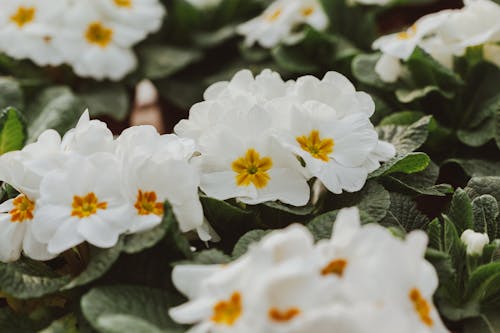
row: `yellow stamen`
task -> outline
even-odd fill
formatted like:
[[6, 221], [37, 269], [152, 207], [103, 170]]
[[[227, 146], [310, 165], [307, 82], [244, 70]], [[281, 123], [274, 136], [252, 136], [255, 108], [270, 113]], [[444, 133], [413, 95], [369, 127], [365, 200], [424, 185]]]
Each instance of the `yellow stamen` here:
[[313, 157], [321, 160], [327, 162], [329, 161], [329, 156], [332, 152], [335, 144], [332, 138], [321, 139], [320, 134], [318, 130], [312, 130], [308, 136], [305, 135], [297, 137], [296, 140], [300, 145], [302, 149], [310, 153]]
[[113, 34], [113, 30], [110, 28], [108, 28], [99, 22], [92, 22], [88, 27], [85, 33], [85, 37], [90, 44], [94, 44], [104, 48], [112, 41]]
[[26, 7], [20, 6], [15, 14], [14, 14], [10, 17], [11, 21], [18, 25], [20, 28], [34, 20], [36, 11], [34, 7]]
[[107, 202], [99, 202], [97, 197], [92, 191], [83, 197], [77, 196], [73, 196], [72, 211], [71, 216], [75, 216], [81, 219], [82, 218], [88, 217], [94, 214], [96, 214], [98, 209], [102, 209], [103, 210], [107, 209]]
[[241, 294], [238, 292], [234, 292], [231, 296], [229, 300], [225, 301], [221, 301], [216, 304], [213, 308], [213, 315], [211, 319], [214, 323], [232, 326], [241, 315], [242, 311], [242, 305]]
[[35, 203], [28, 198], [28, 197], [23, 194], [21, 194], [14, 199], [13, 204], [14, 208], [8, 212], [11, 216], [11, 222], [17, 222], [21, 223], [27, 220], [33, 220], [33, 212], [35, 208]]
[[427, 301], [420, 292], [417, 288], [412, 288], [409, 293], [409, 297], [414, 306], [414, 308], [423, 323], [429, 327], [433, 325], [433, 321], [430, 315], [431, 307]]
[[324, 275], [334, 274], [340, 276], [338, 277], [342, 277], [348, 262], [344, 259], [335, 259], [330, 262], [321, 270], [321, 274]]
[[273, 12], [266, 15], [265, 14], [265, 19], [268, 21], [272, 22], [277, 20], [281, 15], [283, 10], [281, 9], [283, 8], [277, 8], [277, 9], [273, 11]]
[[154, 214], [160, 216], [162, 216], [164, 212], [164, 208], [163, 203], [157, 201], [157, 196], [154, 191], [148, 192], [143, 192], [142, 190], [138, 190], [137, 200], [134, 206], [137, 210], [139, 215], [145, 215]]
[[288, 309], [283, 311], [282, 311], [274, 307], [269, 310], [268, 314], [271, 320], [275, 321], [276, 322], [287, 322], [291, 320], [300, 314], [301, 312], [298, 308], [294, 307]]
[[260, 157], [259, 153], [255, 149], [251, 148], [246, 152], [245, 156], [239, 158], [232, 162], [232, 170], [237, 173], [236, 178], [236, 182], [238, 186], [248, 186], [252, 184], [257, 188], [264, 188], [270, 179], [268, 172], [273, 166], [272, 159], [268, 157]]
[[304, 7], [301, 11], [301, 12], [304, 17], [308, 17], [313, 14], [315, 10], [314, 11], [314, 7], [310, 6], [306, 7]]
[[398, 33], [397, 38], [400, 39], [404, 40], [409, 39], [415, 36], [417, 31], [417, 28], [416, 24], [413, 24], [410, 28], [405, 31]]
[[131, 8], [132, 6], [132, 0], [114, 0], [115, 4], [120, 7]]

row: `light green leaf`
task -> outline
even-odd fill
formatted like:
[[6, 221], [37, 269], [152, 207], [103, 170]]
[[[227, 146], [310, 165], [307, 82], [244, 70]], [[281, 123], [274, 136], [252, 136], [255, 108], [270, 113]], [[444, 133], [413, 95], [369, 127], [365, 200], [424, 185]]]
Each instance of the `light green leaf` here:
[[[480, 266], [475, 270], [471, 274], [469, 282], [467, 286], [467, 299], [472, 299], [478, 301], [491, 297], [495, 294], [487, 293], [487, 291], [499, 293], [497, 296], [500, 296], [500, 266], [500, 262], [493, 262], [488, 264]], [[493, 286], [495, 288], [490, 288]]]
[[259, 241], [271, 231], [268, 230], [253, 230], [246, 233], [246, 234], [242, 236], [235, 246], [233, 250], [232, 255], [233, 258], [237, 258], [244, 254], [248, 251], [249, 246], [253, 243], [259, 242]]
[[442, 234], [442, 228], [441, 223], [439, 219], [435, 218], [428, 224], [427, 228], [427, 232], [429, 239], [429, 247], [439, 251], [443, 249]]
[[398, 173], [411, 174], [419, 172], [425, 170], [430, 163], [430, 159], [427, 154], [423, 153], [409, 153], [405, 155], [399, 155], [386, 162], [378, 169], [373, 172], [369, 175], [369, 179], [394, 173]]
[[334, 223], [338, 214], [338, 210], [334, 210], [320, 215], [311, 220], [307, 225], [307, 227], [311, 232], [316, 240], [327, 239], [331, 237]]
[[428, 127], [432, 118], [431, 116], [427, 116], [408, 126], [394, 125], [390, 125], [378, 126], [377, 129], [379, 135], [379, 139], [385, 141], [392, 143], [395, 147], [398, 155], [404, 155], [414, 151], [424, 144], [427, 139], [429, 131]]
[[24, 258], [12, 263], [0, 263], [0, 290], [5, 293], [16, 298], [23, 299], [36, 298], [56, 292], [70, 281], [70, 276], [60, 276], [44, 263]]
[[[122, 332], [114, 329], [128, 323], [133, 326], [128, 327], [127, 332], [139, 332], [146, 327], [155, 329], [160, 332], [183, 332], [182, 327], [171, 320], [167, 313], [168, 309], [180, 303], [179, 297], [162, 290], [144, 287], [115, 285], [114, 286], [100, 287], [95, 288], [83, 296], [80, 303], [83, 314], [93, 327], [103, 333], [111, 333]], [[133, 325], [134, 320], [138, 321], [137, 327]], [[119, 325], [115, 328], [112, 323]]]
[[494, 137], [498, 148], [500, 149], [500, 98], [498, 98], [495, 108], [494, 113], [494, 124], [495, 128]]
[[355, 78], [361, 82], [370, 86], [376, 87], [380, 89], [388, 90], [393, 85], [387, 83], [383, 81], [380, 77], [375, 71], [375, 66], [380, 58], [380, 54], [377, 53], [373, 54], [363, 54], [356, 56], [353, 60], [351, 64], [351, 69]]
[[85, 107], [89, 109], [90, 114], [92, 117], [105, 115], [113, 118], [119, 121], [125, 120], [129, 112], [130, 105], [127, 91], [124, 85], [113, 83], [93, 83], [82, 88], [78, 95], [83, 101]]
[[225, 264], [230, 262], [231, 261], [231, 257], [230, 257], [219, 250], [215, 249], [208, 249], [210, 250], [206, 250], [199, 252], [195, 253], [195, 254], [192, 260], [190, 260], [190, 263], [201, 264], [201, 265], [220, 264]]
[[13, 107], [10, 107], [5, 109], [0, 112], [0, 155], [6, 153], [10, 151], [22, 149], [26, 140], [27, 136], [26, 127], [24, 120], [21, 114]]
[[59, 86], [47, 88], [41, 91], [30, 105], [29, 111], [26, 115], [28, 126], [28, 137], [30, 142], [35, 140], [41, 133], [47, 129], [54, 129], [62, 135], [68, 130], [74, 126], [84, 110], [84, 103], [77, 97], [73, 93], [68, 87]]
[[452, 99], [454, 97], [454, 93], [443, 90], [436, 86], [430, 85], [432, 86], [426, 86], [422, 88], [408, 89], [404, 89], [402, 88], [395, 91], [396, 96], [400, 102], [405, 103], [410, 103], [416, 100], [423, 98], [432, 93], [437, 93], [444, 97], [448, 99]]
[[416, 122], [426, 115], [422, 112], [416, 111], [403, 111], [399, 112], [393, 113], [383, 118], [379, 125], [404, 125], [408, 126]]
[[[130, 333], [141, 333], [145, 332], [152, 333], [166, 333], [167, 331], [158, 329], [157, 327], [138, 317], [120, 314], [113, 314], [111, 315], [103, 315], [99, 317], [97, 323], [97, 327], [100, 327], [100, 331], [104, 332], [115, 333], [121, 333], [125, 332]], [[183, 331], [172, 330], [168, 330], [168, 333], [173, 332], [181, 332]]]
[[144, 77], [152, 79], [160, 79], [171, 75], [183, 69], [192, 63], [198, 61], [202, 56], [201, 52], [194, 49], [183, 48], [164, 45], [146, 45], [139, 49], [139, 55], [141, 67], [140, 70]]

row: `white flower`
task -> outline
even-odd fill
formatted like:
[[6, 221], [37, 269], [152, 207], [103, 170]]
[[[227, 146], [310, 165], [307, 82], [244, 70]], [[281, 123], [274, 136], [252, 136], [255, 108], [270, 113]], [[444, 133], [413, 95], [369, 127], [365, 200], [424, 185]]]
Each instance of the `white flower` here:
[[400, 59], [391, 55], [383, 53], [375, 66], [375, 71], [384, 82], [395, 83], [400, 76], [402, 72], [402, 66], [400, 62]]
[[341, 118], [337, 117], [335, 110], [324, 104], [316, 102], [306, 102], [301, 109], [297, 107], [293, 111], [290, 130], [280, 136], [284, 145], [304, 160], [307, 169], [311, 175], [317, 177], [325, 186], [328, 190], [334, 193], [341, 193], [343, 189], [351, 192], [360, 190], [365, 183], [368, 173], [364, 165], [370, 154], [378, 144], [377, 134], [368, 118], [361, 113], [355, 113]]
[[131, 28], [119, 23], [109, 20], [93, 7], [91, 2], [85, 1], [77, 1], [73, 6], [64, 16], [64, 30], [55, 35], [53, 40], [54, 44], [72, 66], [76, 74], [83, 77], [90, 77], [100, 80], [107, 78], [114, 80], [119, 80], [136, 67], [137, 60], [130, 47], [143, 36], [143, 32]]
[[49, 252], [56, 254], [71, 248], [85, 241], [99, 247], [108, 248], [113, 246], [117, 243], [119, 235], [129, 229], [130, 225], [129, 219], [131, 209], [127, 204], [122, 195], [121, 188], [120, 166], [116, 158], [111, 153], [97, 153], [87, 157], [74, 154], [67, 156], [67, 161], [62, 169], [50, 172], [43, 178], [40, 187], [40, 198], [37, 202], [33, 226], [34, 235], [41, 243], [47, 243]]
[[315, 0], [277, 0], [270, 5], [261, 15], [243, 24], [238, 27], [238, 32], [245, 36], [245, 41], [246, 45], [251, 46], [256, 42], [269, 49], [283, 41], [293, 38], [293, 29], [300, 24], [308, 24], [318, 30], [324, 30], [328, 24], [328, 19], [319, 1]]
[[467, 229], [462, 233], [461, 238], [462, 242], [466, 245], [466, 250], [468, 255], [481, 255], [483, 251], [484, 246], [489, 243], [489, 239], [488, 234], [475, 232], [471, 229]]
[[198, 187], [200, 183], [199, 172], [189, 161], [195, 150], [194, 142], [190, 139], [180, 138], [174, 135], [160, 135], [153, 126], [135, 126], [124, 131], [117, 140], [117, 154], [124, 164], [123, 181], [124, 194], [128, 201], [129, 206], [134, 208], [131, 214], [132, 225], [129, 232], [136, 232], [152, 228], [161, 222], [164, 212], [163, 203], [167, 200], [171, 205], [181, 231], [185, 232], [196, 229], [203, 240], [207, 240], [211, 237], [207, 232], [204, 224], [202, 207], [198, 195]]
[[392, 2], [392, 0], [349, 0], [348, 3], [354, 4], [359, 3], [357, 4], [369, 5], [373, 5], [384, 6]]
[[25, 0], [21, 1], [15, 0], [4, 0], [0, 2], [0, 49], [8, 55], [18, 59], [28, 58], [32, 60], [37, 64], [41, 66], [48, 65], [59, 65], [63, 63], [65, 59], [54, 46], [53, 39], [53, 35], [58, 33], [61, 26], [61, 22], [60, 18], [66, 13], [69, 7], [69, 2], [65, 0], [59, 1], [56, 7], [52, 2], [48, 1]]
[[109, 19], [109, 21], [113, 21], [119, 24], [123, 25], [123, 29], [130, 29], [139, 32], [134, 43], [138, 42], [146, 37], [148, 33], [155, 32], [161, 27], [162, 21], [165, 14], [165, 9], [158, 0], [91, 0], [96, 8], [104, 13]]
[[236, 198], [244, 203], [253, 204], [277, 200], [296, 206], [303, 206], [309, 201], [310, 190], [305, 179], [300, 171], [300, 164], [294, 156], [279, 145], [271, 136], [271, 118], [265, 110], [255, 105], [253, 109], [246, 111], [234, 110], [232, 114], [227, 114], [224, 123], [217, 126], [200, 138], [199, 146], [201, 155], [199, 158], [202, 175], [200, 188], [209, 196], [221, 200]]
[[195, 7], [203, 9], [207, 8], [214, 7], [221, 3], [222, 0], [185, 0], [189, 3]]

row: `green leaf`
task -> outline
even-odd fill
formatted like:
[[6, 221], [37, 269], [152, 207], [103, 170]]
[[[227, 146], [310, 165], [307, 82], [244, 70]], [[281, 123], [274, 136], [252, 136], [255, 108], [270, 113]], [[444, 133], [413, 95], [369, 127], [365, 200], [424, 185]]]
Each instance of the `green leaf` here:
[[152, 79], [160, 79], [171, 75], [185, 68], [189, 65], [199, 60], [202, 56], [201, 52], [194, 49], [183, 48], [164, 45], [146, 45], [138, 50], [141, 66], [140, 70], [144, 77]]
[[282, 45], [273, 49], [272, 52], [273, 57], [277, 64], [285, 70], [293, 73], [297, 73], [301, 74], [306, 73], [314, 73], [320, 70], [320, 68], [316, 62], [312, 59], [296, 48], [292, 48]]
[[338, 214], [338, 210], [334, 210], [320, 215], [311, 220], [307, 225], [307, 227], [311, 232], [316, 240], [327, 239], [331, 238], [334, 223]]
[[0, 155], [10, 151], [22, 149], [26, 140], [27, 136], [26, 126], [23, 117], [14, 107], [10, 107], [5, 109], [0, 112]]
[[495, 122], [490, 118], [485, 120], [477, 126], [473, 128], [461, 129], [457, 130], [457, 136], [460, 141], [465, 144], [472, 147], [479, 147], [485, 144], [489, 141], [494, 138], [495, 134]]
[[429, 223], [429, 219], [419, 211], [416, 204], [411, 197], [398, 193], [392, 192], [390, 194], [390, 206], [386, 216], [380, 223], [385, 226], [395, 226], [400, 228], [400, 229], [408, 232], [417, 229], [422, 229]]
[[379, 135], [379, 139], [385, 141], [392, 143], [395, 147], [398, 155], [404, 155], [414, 151], [423, 145], [427, 139], [429, 132], [428, 128], [432, 118], [431, 116], [427, 116], [408, 126], [394, 125], [390, 125], [378, 126], [377, 129]]
[[10, 77], [6, 77], [2, 76], [0, 79], [0, 109], [10, 106], [19, 109], [24, 109], [24, 95], [20, 83], [15, 79]]
[[248, 232], [240, 238], [240, 239], [236, 244], [232, 252], [232, 256], [233, 258], [237, 258], [241, 256], [247, 252], [251, 244], [254, 243], [258, 242], [271, 231], [267, 230], [253, 230]]
[[62, 86], [47, 88], [41, 91], [30, 105], [29, 111], [26, 115], [28, 126], [28, 137], [30, 142], [35, 140], [41, 133], [47, 129], [54, 129], [62, 135], [67, 131], [74, 126], [84, 110], [84, 105], [80, 99], [74, 95], [70, 88]]
[[125, 86], [115, 83], [98, 83], [96, 82], [83, 87], [78, 96], [83, 100], [83, 102], [88, 109], [92, 117], [105, 115], [113, 118], [119, 121], [125, 120], [129, 112], [130, 105], [129, 98]]
[[41, 333], [77, 333], [81, 332], [78, 329], [76, 316], [74, 314], [70, 314], [68, 315], [63, 317], [57, 320], [56, 320], [46, 328], [38, 332]]
[[457, 230], [458, 234], [462, 234], [466, 229], [471, 229], [473, 225], [473, 211], [471, 201], [467, 193], [462, 189], [458, 188], [454, 194], [451, 202], [449, 211], [448, 216], [455, 226]]
[[409, 153], [405, 155], [399, 155], [386, 162], [378, 169], [373, 172], [369, 175], [369, 179], [394, 173], [398, 173], [411, 174], [419, 172], [425, 170], [430, 163], [430, 159], [428, 155], [424, 153]]
[[442, 250], [443, 248], [442, 235], [442, 227], [440, 222], [439, 219], [435, 218], [428, 224], [427, 228], [427, 232], [429, 239], [429, 247], [434, 249], [437, 250]]
[[450, 92], [444, 91], [437, 86], [432, 85], [426, 86], [422, 88], [406, 89], [402, 88], [395, 91], [396, 96], [401, 103], [410, 103], [425, 97], [433, 93], [437, 93], [444, 97], [448, 99], [452, 99], [454, 97], [454, 93]]
[[[495, 262], [480, 266], [472, 272], [470, 278], [469, 282], [467, 286], [467, 299], [472, 299], [476, 301], [480, 301], [488, 298], [494, 296], [493, 294], [489, 294], [488, 291], [496, 293], [500, 293], [500, 262]], [[494, 288], [496, 284], [496, 288], [489, 289], [493, 286]], [[496, 295], [500, 297], [500, 294]]]
[[[168, 309], [180, 303], [179, 297], [162, 290], [144, 287], [115, 285], [95, 288], [83, 296], [81, 300], [81, 308], [85, 317], [93, 327], [103, 333], [112, 333], [123, 332], [123, 325], [128, 325], [126, 332], [134, 333], [149, 332], [184, 332], [183, 327], [173, 322], [167, 313]], [[149, 330], [144, 331], [145, 327]]]
[[41, 262], [23, 258], [13, 263], [0, 263], [0, 290], [5, 293], [15, 298], [22, 299], [36, 298], [56, 292], [70, 281], [70, 276], [59, 276], [48, 266]]
[[448, 159], [442, 164], [449, 164], [454, 163], [460, 166], [467, 175], [472, 177], [495, 176], [500, 177], [500, 162], [496, 162], [484, 160], [476, 159]]
[[499, 203], [500, 201], [500, 177], [488, 176], [486, 177], [474, 177], [470, 179], [465, 189], [471, 199], [473, 199], [481, 195], [485, 194], [489, 194], [493, 196]]
[[90, 249], [90, 260], [86, 267], [79, 275], [75, 277], [67, 284], [60, 289], [63, 290], [67, 290], [87, 284], [101, 277], [109, 270], [119, 257], [123, 246], [123, 242], [121, 238], [117, 245], [108, 249], [97, 248], [92, 246]]
[[463, 324], [464, 329], [463, 333], [498, 333], [498, 329], [500, 326], [500, 315], [497, 310], [493, 310], [486, 313], [482, 313], [480, 317], [475, 318], [464, 321], [464, 326]]
[[0, 332], [11, 333], [31, 333], [36, 332], [36, 326], [34, 322], [28, 318], [15, 313], [11, 309], [7, 307], [2, 307], [0, 310]]
[[365, 54], [357, 55], [353, 60], [351, 64], [351, 69], [354, 76], [357, 80], [365, 84], [381, 89], [388, 90], [392, 85], [388, 83], [383, 81], [380, 77], [375, 71], [375, 66], [380, 58], [380, 54], [376, 53], [374, 54]]
[[488, 234], [490, 240], [496, 239], [498, 234], [497, 225], [497, 219], [499, 215], [499, 209], [498, 204], [496, 200], [493, 196], [489, 195], [482, 195], [472, 200], [472, 210], [474, 218], [474, 231]]
[[230, 257], [219, 250], [215, 249], [206, 250], [196, 253], [191, 261], [190, 259], [190, 263], [205, 265], [218, 264], [225, 264], [231, 262], [231, 257]]
[[416, 111], [402, 111], [400, 112], [393, 113], [383, 118], [379, 125], [381, 126], [384, 125], [410, 125], [416, 122], [426, 115], [422, 112]]

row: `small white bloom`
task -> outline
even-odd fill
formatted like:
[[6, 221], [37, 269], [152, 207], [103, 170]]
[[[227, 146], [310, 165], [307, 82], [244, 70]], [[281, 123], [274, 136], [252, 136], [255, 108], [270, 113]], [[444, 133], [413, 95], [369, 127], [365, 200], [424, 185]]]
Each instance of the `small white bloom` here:
[[251, 46], [257, 42], [263, 47], [270, 48], [282, 42], [293, 38], [293, 29], [300, 24], [308, 24], [318, 30], [324, 30], [328, 24], [328, 19], [319, 1], [315, 0], [277, 0], [270, 5], [261, 15], [243, 24], [238, 27], [238, 32], [245, 36], [245, 41], [246, 45]]
[[483, 251], [484, 246], [489, 243], [489, 238], [487, 234], [475, 232], [470, 229], [468, 229], [463, 232], [461, 236], [461, 240], [466, 246], [466, 250], [468, 255], [481, 255]]
[[79, 155], [68, 155], [64, 168], [49, 173], [42, 180], [40, 187], [40, 198], [37, 202], [33, 226], [34, 235], [41, 243], [47, 243], [49, 252], [56, 254], [71, 248], [85, 241], [99, 247], [108, 248], [113, 246], [117, 243], [119, 235], [129, 229], [130, 225], [129, 218], [131, 210], [121, 193], [120, 165], [115, 157], [108, 153], [96, 153], [89, 157], [83, 157]]
[[37, 64], [41, 66], [50, 65], [61, 65], [65, 60], [63, 56], [54, 46], [53, 37], [61, 27], [61, 18], [67, 11], [69, 7], [69, 2], [65, 0], [58, 2], [57, 6], [50, 2], [45, 1], [27, 0], [22, 1], [14, 0], [4, 0], [0, 2], [0, 49], [8, 55], [18, 59], [28, 58], [32, 60]]
[[396, 82], [400, 75], [402, 71], [402, 67], [399, 58], [384, 53], [377, 62], [375, 66], [375, 71], [380, 77], [383, 81], [387, 82], [392, 83]]

